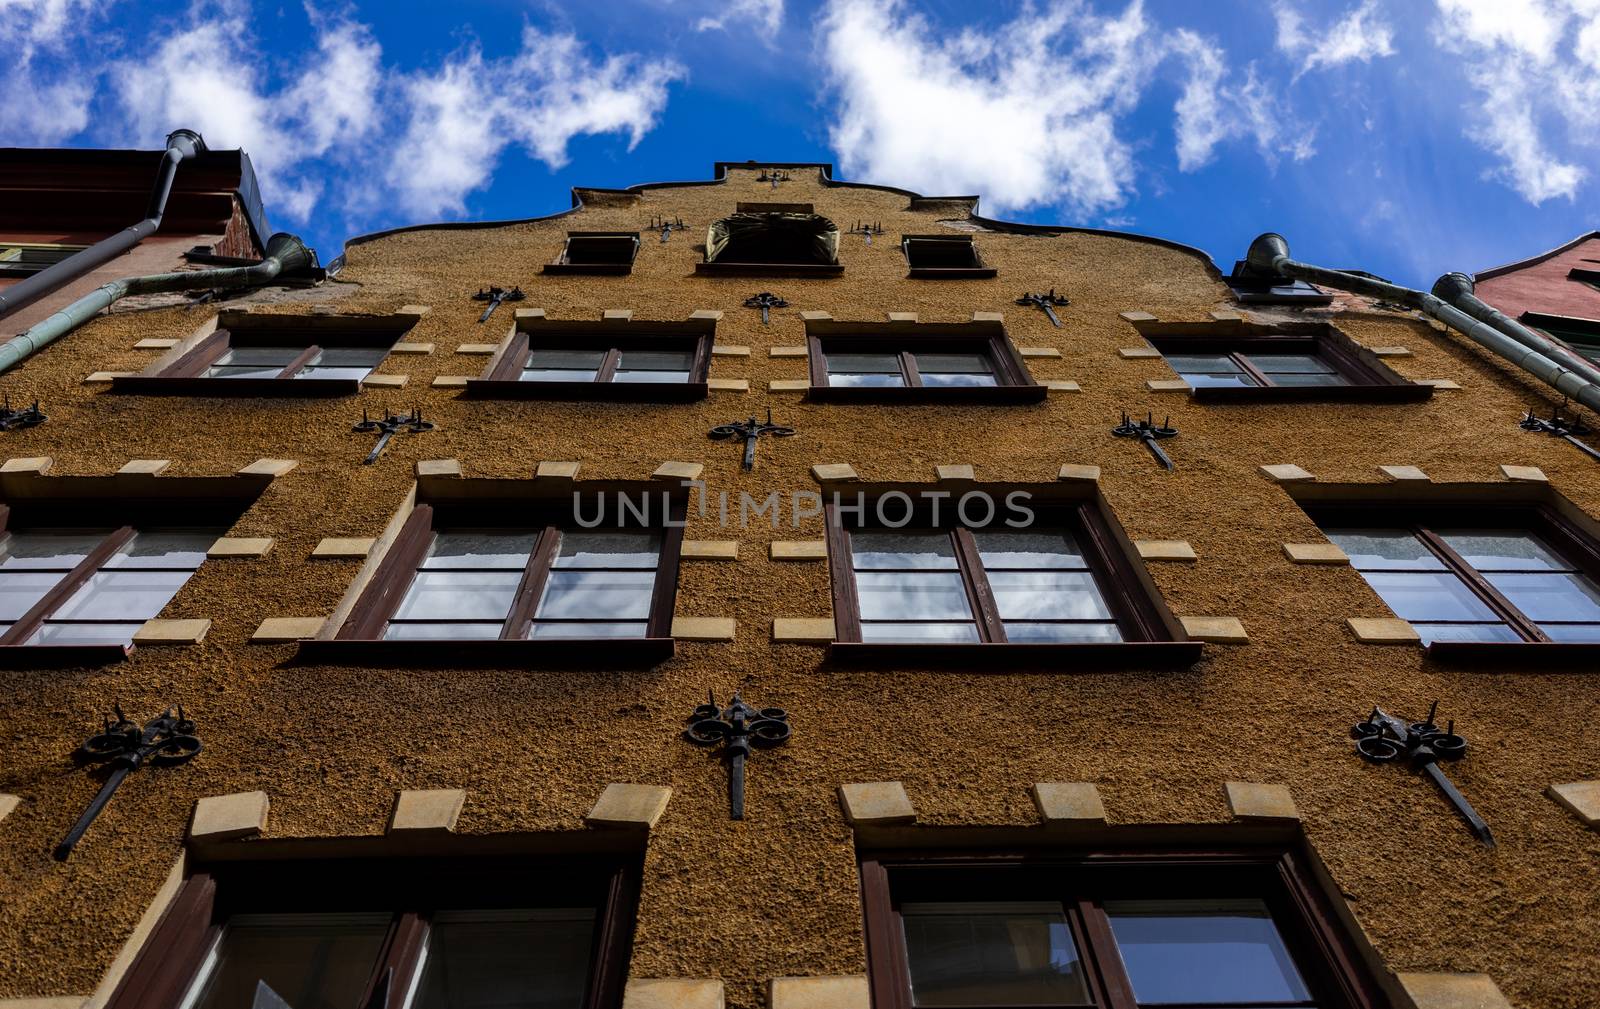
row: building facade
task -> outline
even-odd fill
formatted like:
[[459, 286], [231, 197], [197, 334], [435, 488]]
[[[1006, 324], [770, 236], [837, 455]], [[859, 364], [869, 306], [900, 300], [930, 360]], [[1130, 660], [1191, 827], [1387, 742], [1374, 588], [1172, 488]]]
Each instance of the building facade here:
[[[352, 241], [330, 280], [195, 302], [123, 305], [0, 375], [0, 392], [41, 403], [49, 422], [0, 433], [8, 538], [0, 565], [7, 756], [0, 777], [0, 996], [31, 1006], [527, 1006], [662, 1009], [960, 1006], [1585, 1007], [1600, 1002], [1595, 654], [1600, 625], [1600, 470], [1569, 443], [1517, 427], [1523, 410], [1561, 397], [1415, 312], [1236, 269], [1225, 276], [1198, 250], [1130, 234], [1011, 225], [979, 216], [975, 200], [833, 181], [828, 165], [720, 164], [711, 181], [576, 192], [571, 212], [522, 222], [408, 228]], [[133, 770], [64, 860], [51, 856], [106, 781], [107, 766], [74, 754], [114, 702], [137, 727], [172, 706], [187, 760]], [[1482, 822], [1476, 829], [1423, 770], [1422, 743]], [[742, 819], [731, 812], [734, 765], [745, 772]], [[1373, 706], [1408, 722], [1386, 736]]]
[[1591, 362], [1600, 359], [1600, 232], [1590, 232], [1539, 256], [1482, 271], [1475, 275], [1478, 297], [1508, 315], [1553, 336]]

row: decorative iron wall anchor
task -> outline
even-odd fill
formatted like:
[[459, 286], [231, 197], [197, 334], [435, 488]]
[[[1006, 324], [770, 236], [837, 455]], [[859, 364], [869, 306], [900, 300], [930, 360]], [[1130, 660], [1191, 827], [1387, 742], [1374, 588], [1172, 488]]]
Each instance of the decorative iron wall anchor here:
[[1406, 759], [1412, 768], [1427, 775], [1444, 794], [1475, 836], [1487, 846], [1493, 847], [1495, 842], [1486, 823], [1444, 773], [1438, 762], [1459, 760], [1466, 754], [1466, 740], [1454, 732], [1454, 723], [1451, 719], [1442, 733], [1434, 720], [1439, 706], [1435, 699], [1425, 721], [1409, 724], [1374, 707], [1366, 720], [1354, 725], [1351, 730], [1357, 752], [1362, 758], [1375, 763], [1385, 763]]
[[1119, 437], [1139, 438], [1149, 451], [1164, 468], [1170, 471], [1175, 468], [1171, 459], [1159, 445], [1158, 440], [1175, 437], [1179, 432], [1170, 425], [1170, 417], [1165, 418], [1162, 425], [1154, 425], [1153, 414], [1148, 414], [1145, 420], [1132, 420], [1125, 410], [1119, 425], [1112, 429], [1113, 435]]
[[505, 301], [518, 302], [525, 299], [525, 294], [517, 287], [507, 290], [497, 286], [491, 286], [487, 290], [481, 289], [471, 299], [478, 301], [485, 301], [490, 302], [477, 321], [481, 324], [486, 322], [498, 307]]
[[1044, 294], [1026, 293], [1014, 302], [1019, 305], [1039, 307], [1049, 318], [1055, 327], [1060, 328], [1062, 324], [1054, 312], [1052, 306], [1065, 306], [1071, 303], [1065, 295], [1057, 295], [1053, 288]]
[[74, 753], [81, 760], [96, 762], [112, 761], [113, 770], [93, 800], [52, 854], [57, 861], [64, 861], [105, 806], [125, 777], [146, 761], [155, 766], [168, 766], [184, 763], [200, 752], [202, 743], [197, 736], [195, 723], [187, 718], [180, 704], [175, 717], [171, 708], [146, 723], [142, 730], [126, 718], [119, 704], [114, 703], [115, 722], [108, 716], [103, 716], [103, 731], [91, 737]]
[[856, 225], [848, 230], [849, 234], [861, 234], [865, 236], [865, 244], [869, 246], [873, 244], [872, 240], [874, 235], [881, 235], [885, 233], [885, 229], [878, 222], [870, 223], [858, 221]]
[[1590, 434], [1594, 432], [1575, 414], [1563, 416], [1564, 401], [1561, 407], [1554, 407], [1548, 419], [1537, 417], [1532, 406], [1519, 423], [1520, 428], [1528, 431], [1545, 433], [1552, 436], [1561, 438], [1582, 451], [1593, 459], [1600, 460], [1600, 451], [1593, 447], [1579, 440], [1579, 436]]
[[779, 183], [783, 181], [788, 181], [789, 177], [787, 171], [776, 169], [764, 169], [755, 181], [762, 182], [770, 182], [772, 189], [777, 189]]
[[763, 325], [769, 324], [770, 318], [769, 312], [771, 308], [788, 307], [787, 301], [770, 292], [762, 292], [745, 299], [744, 307], [759, 308], [761, 312]]
[[353, 431], [363, 433], [380, 432], [380, 436], [375, 446], [363, 460], [363, 465], [369, 465], [375, 462], [392, 437], [398, 432], [417, 433], [434, 430], [435, 424], [423, 420], [419, 407], [415, 407], [408, 415], [395, 415], [385, 411], [384, 417], [378, 420], [369, 419], [367, 412], [363, 410], [363, 420], [353, 425]]
[[659, 231], [661, 243], [667, 243], [671, 232], [675, 230], [684, 230], [688, 227], [679, 216], [670, 221], [660, 214], [652, 216], [649, 225], [649, 229]]
[[728, 708], [719, 710], [713, 690], [708, 695], [708, 703], [695, 707], [683, 736], [690, 742], [702, 746], [714, 746], [721, 742], [729, 761], [729, 792], [731, 820], [744, 819], [744, 762], [752, 747], [769, 748], [781, 745], [789, 739], [792, 729], [785, 711], [779, 708], [755, 709], [745, 704], [735, 691]]
[[42, 423], [49, 418], [41, 412], [37, 398], [30, 407], [14, 410], [9, 405], [8, 396], [0, 409], [0, 431], [5, 431], [28, 428]]
[[743, 422], [737, 422], [716, 426], [708, 432], [708, 437], [715, 440], [726, 440], [741, 436], [745, 438], [745, 446], [742, 467], [745, 471], [753, 470], [757, 440], [762, 435], [781, 437], [794, 435], [796, 431], [791, 427], [777, 425], [772, 422], [771, 411], [769, 407], [767, 421], [761, 422], [754, 416]]

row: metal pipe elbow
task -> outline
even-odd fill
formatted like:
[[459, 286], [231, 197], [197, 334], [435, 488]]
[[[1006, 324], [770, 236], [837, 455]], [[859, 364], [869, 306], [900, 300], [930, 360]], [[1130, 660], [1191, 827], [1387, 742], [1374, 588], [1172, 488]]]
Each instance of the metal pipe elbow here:
[[166, 139], [166, 148], [170, 151], [177, 150], [183, 158], [190, 158], [206, 152], [207, 148], [202, 136], [198, 132], [186, 129], [178, 129], [169, 134]]
[[276, 260], [279, 264], [277, 272], [287, 272], [314, 267], [316, 263], [316, 253], [296, 235], [281, 232], [273, 235], [268, 239], [266, 250], [267, 260]]
[[1268, 232], [1260, 235], [1251, 242], [1246, 257], [1246, 262], [1250, 268], [1265, 274], [1276, 275], [1280, 272], [1276, 265], [1280, 260], [1289, 258], [1289, 248], [1285, 239], [1277, 233]]
[[1437, 279], [1431, 290], [1432, 295], [1453, 304], [1464, 295], [1469, 296], [1474, 295], [1475, 286], [1472, 278], [1462, 272], [1451, 272], [1443, 275]]

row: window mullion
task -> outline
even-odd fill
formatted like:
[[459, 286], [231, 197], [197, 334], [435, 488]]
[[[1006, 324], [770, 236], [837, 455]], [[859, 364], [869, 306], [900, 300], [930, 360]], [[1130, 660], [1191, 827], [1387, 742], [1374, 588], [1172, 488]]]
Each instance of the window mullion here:
[[35, 604], [0, 637], [0, 646], [18, 644], [29, 637], [66, 601], [122, 547], [133, 538], [135, 531], [132, 526], [124, 526], [109, 534]]
[[362, 1009], [402, 1009], [404, 997], [414, 982], [428, 936], [428, 923], [418, 912], [406, 911], [397, 914], [393, 919], [381, 953], [374, 963], [366, 988], [358, 1005]]
[[911, 351], [901, 351], [899, 355], [902, 370], [908, 386], [913, 387], [922, 387], [923, 383], [914, 355]]
[[551, 526], [542, 531], [531, 554], [500, 635], [501, 640], [516, 640], [522, 638], [531, 621], [548, 579], [559, 545], [561, 533], [557, 527]]
[[1415, 531], [1420, 541], [1433, 553], [1499, 616], [1526, 638], [1540, 642], [1550, 642], [1550, 638], [1504, 596], [1482, 575], [1430, 528], [1419, 526]]
[[1241, 352], [1236, 352], [1229, 355], [1232, 360], [1248, 375], [1254, 379], [1264, 387], [1272, 387], [1276, 384], [1251, 361], [1247, 355]]
[[612, 382], [620, 361], [620, 348], [611, 348], [607, 353], [597, 374], [595, 381], [599, 383], [608, 383]]
[[309, 364], [317, 355], [321, 353], [323, 348], [316, 344], [312, 344], [285, 367], [274, 379], [283, 380], [291, 378]]
[[1099, 984], [1096, 993], [1104, 1009], [1139, 1009], [1131, 982], [1121, 958], [1109, 920], [1103, 908], [1094, 900], [1080, 899], [1075, 901], [1068, 901], [1069, 921], [1081, 926], [1084, 947], [1079, 952], [1092, 966], [1087, 975]]
[[956, 528], [951, 534], [953, 539], [959, 570], [968, 595], [970, 605], [984, 640], [991, 643], [1002, 643], [1007, 640], [991, 587], [985, 573], [971, 532], [964, 528]]

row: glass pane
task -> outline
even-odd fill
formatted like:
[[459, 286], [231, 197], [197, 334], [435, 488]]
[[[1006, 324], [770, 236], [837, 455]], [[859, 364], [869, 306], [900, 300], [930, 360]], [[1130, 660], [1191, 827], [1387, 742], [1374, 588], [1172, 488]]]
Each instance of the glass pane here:
[[1310, 996], [1263, 902], [1256, 900], [1199, 901], [1198, 900], [1106, 902], [1105, 908], [1137, 1001], [1142, 1004], [1174, 1002], [1229, 1004], [1310, 1000]]
[[829, 386], [834, 387], [906, 387], [906, 381], [900, 373], [880, 373], [864, 374], [835, 372], [829, 371]]
[[434, 623], [426, 622], [390, 623], [386, 628], [382, 637], [387, 640], [491, 640], [498, 639], [503, 628], [503, 621], [475, 623]]
[[329, 366], [317, 365], [302, 368], [289, 377], [295, 380], [307, 379], [324, 380], [349, 380], [360, 381], [373, 371], [371, 367], [361, 366]]
[[46, 622], [38, 631], [26, 638], [25, 645], [103, 644], [127, 646], [132, 644], [134, 634], [143, 626], [142, 622], [120, 623], [63, 624]]
[[186, 570], [173, 572], [127, 570], [96, 572], [51, 615], [58, 619], [133, 620], [142, 621], [154, 618], [191, 576]]
[[585, 910], [561, 911], [442, 912], [434, 915], [428, 937], [423, 968], [410, 1009], [579, 1009], [588, 981], [594, 923], [593, 912]]
[[520, 571], [469, 572], [424, 570], [418, 573], [393, 616], [397, 619], [454, 619], [484, 621], [503, 620], [508, 614], [522, 575]]
[[1347, 386], [1353, 384], [1347, 377], [1336, 373], [1286, 373], [1282, 374], [1271, 374], [1270, 377], [1276, 385], [1284, 387], [1335, 386]]
[[1443, 624], [1413, 623], [1413, 627], [1419, 635], [1424, 645], [1437, 641], [1510, 642], [1517, 642], [1523, 640], [1512, 628], [1502, 623], [1464, 624]]
[[605, 638], [646, 637], [648, 624], [641, 622], [573, 622], [569, 623], [533, 623], [528, 637], [537, 639], [550, 638]]
[[1409, 531], [1402, 529], [1336, 529], [1324, 530], [1326, 536], [1349, 556], [1351, 563], [1359, 570], [1410, 569], [1443, 570], [1445, 565], [1434, 555]]
[[1103, 600], [1091, 574], [1087, 572], [1020, 572], [990, 572], [988, 576], [999, 615], [1004, 619], [1111, 619], [1111, 613]]
[[1469, 564], [1480, 570], [1511, 570], [1516, 571], [1569, 570], [1574, 566], [1567, 563], [1535, 535], [1527, 532], [1508, 530], [1459, 530], [1451, 532], [1441, 532], [1439, 536]]
[[276, 365], [280, 371], [306, 351], [307, 346], [275, 346], [265, 347], [247, 346], [233, 348], [222, 355], [212, 364], [242, 366]]
[[245, 1009], [252, 1004], [258, 981], [263, 981], [293, 1009], [350, 1009], [359, 1002], [390, 925], [388, 914], [331, 914], [323, 915], [237, 915], [228, 922], [211, 967], [198, 983], [199, 994], [191, 1009]]
[[564, 530], [559, 533], [560, 543], [553, 565], [558, 568], [581, 568], [604, 567], [653, 569], [657, 564], [660, 552], [660, 535], [649, 531], [596, 531]]
[[1246, 374], [1225, 374], [1221, 375], [1185, 372], [1179, 372], [1180, 377], [1186, 381], [1192, 388], [1209, 388], [1226, 387], [1233, 388], [1258, 387], [1259, 383], [1252, 377]]
[[0, 570], [37, 569], [55, 569], [68, 570], [74, 567], [102, 542], [111, 530], [59, 532], [15, 532], [6, 537], [4, 543], [5, 558], [0, 561]]
[[597, 370], [541, 369], [530, 368], [522, 371], [518, 380], [530, 382], [593, 382], [597, 375]]
[[20, 618], [48, 592], [64, 576], [60, 573], [32, 572], [0, 572], [0, 619], [14, 621]]
[[1172, 369], [1181, 373], [1196, 373], [1221, 375], [1231, 373], [1242, 373], [1242, 368], [1228, 355], [1176, 354], [1164, 354], [1164, 358]]
[[652, 351], [624, 349], [620, 351], [618, 367], [612, 381], [621, 382], [685, 383], [689, 380], [693, 354], [687, 351]]
[[1553, 641], [1568, 643], [1587, 643], [1600, 642], [1600, 624], [1544, 624], [1539, 626]]
[[974, 530], [972, 534], [985, 569], [1014, 568], [1083, 568], [1088, 564], [1074, 536], [1065, 530], [1002, 530]]
[[531, 353], [520, 379], [524, 381], [563, 381], [590, 382], [594, 381], [608, 351], [597, 350], [534, 349]]
[[1370, 572], [1363, 575], [1395, 614], [1405, 620], [1497, 621], [1494, 612], [1453, 574]]
[[863, 642], [921, 642], [932, 641], [977, 643], [981, 640], [975, 625], [971, 623], [918, 623], [862, 622], [861, 633]]
[[1574, 574], [1517, 574], [1491, 573], [1483, 576], [1524, 614], [1534, 621], [1600, 621], [1600, 588], [1585, 576]]
[[859, 570], [868, 569], [920, 568], [953, 569], [957, 567], [953, 543], [949, 534], [944, 532], [894, 532], [873, 530], [850, 532], [850, 542], [854, 567]]
[[1118, 642], [1123, 640], [1119, 627], [1114, 623], [1034, 623], [1009, 621], [1004, 623], [1007, 640], [1012, 643], [1047, 643], [1060, 642], [1067, 643]]
[[830, 352], [825, 354], [828, 374], [841, 373], [870, 374], [877, 373], [899, 375], [901, 371], [899, 355], [891, 353], [846, 353]]
[[1271, 375], [1302, 373], [1333, 373], [1337, 370], [1326, 361], [1315, 355], [1299, 354], [1251, 353], [1247, 357], [1261, 372]]
[[918, 353], [914, 356], [924, 387], [959, 387], [994, 386], [998, 384], [991, 363], [985, 354]]
[[138, 531], [131, 542], [106, 561], [104, 568], [198, 568], [206, 558], [206, 553], [219, 536], [217, 530], [201, 531]]
[[922, 386], [931, 388], [944, 387], [996, 387], [999, 383], [992, 373], [981, 374], [963, 373], [941, 373], [921, 372]]
[[649, 616], [655, 573], [651, 571], [609, 571], [553, 570], [549, 576], [534, 617], [547, 619], [600, 618], [643, 619]]
[[530, 531], [498, 530], [443, 531], [437, 534], [428, 556], [421, 566], [432, 569], [469, 568], [519, 569], [526, 567], [538, 534]]
[[901, 908], [913, 1000], [919, 1006], [1022, 1005], [1081, 1005], [1089, 1002], [1084, 969], [1060, 904], [1031, 902], [1012, 904], [906, 904]]
[[275, 365], [257, 366], [210, 366], [198, 377], [214, 379], [276, 379], [283, 369]]
[[350, 347], [324, 348], [306, 367], [293, 374], [294, 379], [339, 379], [360, 380], [386, 358], [387, 348]]
[[960, 574], [956, 572], [942, 573], [873, 573], [857, 572], [856, 577], [861, 620], [958, 620], [970, 618], [972, 614]]

